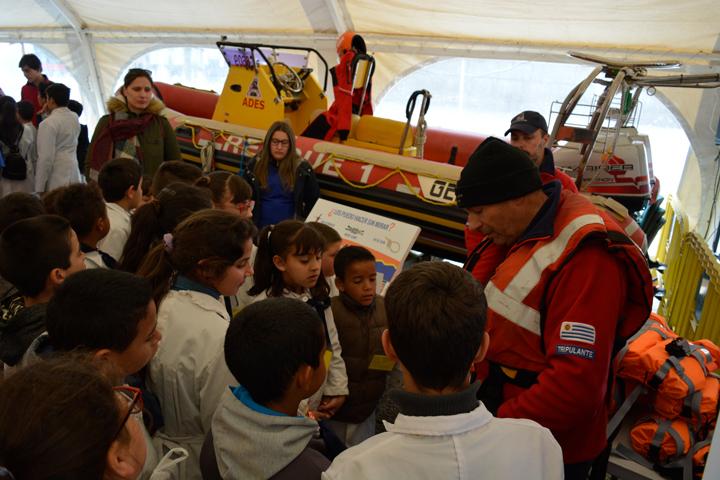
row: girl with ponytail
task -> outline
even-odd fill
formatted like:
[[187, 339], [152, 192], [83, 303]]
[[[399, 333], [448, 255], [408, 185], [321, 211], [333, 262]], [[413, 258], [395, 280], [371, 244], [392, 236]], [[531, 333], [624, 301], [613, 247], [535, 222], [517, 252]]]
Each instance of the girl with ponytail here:
[[164, 234], [171, 233], [178, 224], [194, 212], [204, 209], [212, 208], [212, 201], [207, 190], [177, 182], [162, 189], [154, 199], [138, 208], [131, 218], [131, 231], [125, 245], [117, 268], [134, 274], [138, 269], [148, 251], [161, 242]]
[[225, 363], [223, 350], [225, 334], [230, 318], [221, 296], [234, 296], [247, 277], [254, 272], [249, 262], [255, 228], [251, 221], [228, 212], [216, 210], [202, 210], [189, 216], [148, 253], [137, 274], [150, 279], [158, 306], [157, 326], [164, 338], [155, 356], [149, 364], [148, 387], [158, 396], [166, 424], [156, 435], [163, 448], [184, 447], [190, 455], [179, 478], [200, 479], [199, 457], [204, 438], [210, 428], [210, 421], [222, 395], [235, 381]]
[[301, 404], [301, 409], [306, 408], [311, 415], [318, 419], [329, 419], [343, 404], [348, 394], [346, 367], [341, 355], [341, 349], [329, 299], [329, 287], [321, 271], [322, 256], [324, 241], [319, 233], [309, 225], [296, 220], [287, 220], [274, 225], [267, 226], [259, 233], [258, 248], [254, 265], [254, 284], [248, 293], [257, 301], [270, 297], [286, 297], [299, 299], [308, 303], [316, 309], [325, 326], [328, 350], [331, 354], [326, 381], [316, 394], [308, 400], [307, 405]]

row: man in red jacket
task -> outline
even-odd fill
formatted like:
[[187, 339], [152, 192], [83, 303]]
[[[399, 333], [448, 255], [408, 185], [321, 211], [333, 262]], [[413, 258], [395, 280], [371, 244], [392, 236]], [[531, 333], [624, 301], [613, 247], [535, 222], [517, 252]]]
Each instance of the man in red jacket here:
[[52, 83], [42, 72], [42, 64], [39, 58], [34, 54], [24, 54], [18, 64], [27, 80], [27, 84], [22, 87], [21, 92], [21, 100], [29, 102], [33, 105], [35, 116], [33, 122], [36, 127], [38, 126], [38, 119], [37, 114], [42, 108], [44, 102], [41, 101], [39, 88], [41, 84], [48, 85]]
[[510, 134], [510, 144], [515, 147], [526, 152], [535, 165], [539, 168], [542, 181], [546, 183], [555, 180], [559, 180], [564, 188], [572, 192], [578, 192], [575, 182], [570, 176], [555, 167], [553, 155], [548, 145], [549, 140], [548, 127], [545, 119], [540, 113], [533, 111], [524, 111], [513, 117], [510, 126], [505, 135]]
[[485, 289], [488, 305], [488, 332], [492, 340], [484, 364], [479, 366], [478, 375], [483, 381], [479, 396], [489, 409], [495, 407], [498, 417], [529, 418], [550, 429], [563, 450], [566, 480], [585, 479], [594, 462], [606, 450], [607, 407], [610, 364], [616, 342], [632, 335], [648, 318], [652, 302], [652, 283], [646, 261], [639, 249], [607, 215], [582, 196], [563, 189], [557, 181], [543, 185], [539, 171], [526, 153], [492, 136], [474, 152], [461, 174], [456, 191], [457, 205], [468, 210], [468, 225], [484, 234], [491, 243], [507, 248], [507, 254], [491, 274]]
[[[505, 135], [510, 134], [510, 144], [526, 152], [534, 164], [538, 167], [543, 184], [547, 184], [555, 180], [559, 181], [564, 189], [577, 194], [578, 190], [573, 179], [568, 175], [555, 167], [552, 151], [548, 147], [549, 138], [547, 122], [540, 113], [533, 111], [523, 111], [511, 119], [511, 124]], [[485, 236], [481, 233], [466, 226], [465, 233], [465, 241], [468, 254], [468, 269], [479, 282], [485, 284], [493, 267], [492, 263], [504, 256], [505, 249], [499, 246], [480, 245]], [[479, 247], [484, 249], [482, 262], [474, 251]]]

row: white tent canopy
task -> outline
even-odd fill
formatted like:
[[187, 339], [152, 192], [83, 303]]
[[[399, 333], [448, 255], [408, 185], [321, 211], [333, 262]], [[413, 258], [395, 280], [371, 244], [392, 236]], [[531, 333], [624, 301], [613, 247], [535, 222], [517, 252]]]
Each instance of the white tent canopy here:
[[[374, 90], [378, 92], [416, 66], [437, 58], [458, 57], [499, 58], [568, 62], [567, 50], [575, 50], [622, 59], [674, 59], [684, 63], [682, 73], [720, 72], [720, 7], [717, 0], [688, 0], [680, 3], [663, 0], [589, 0], [582, 2], [547, 0], [504, 2], [493, 0], [446, 0], [442, 3], [407, 0], [210, 0], [196, 2], [159, 0], [0, 0], [0, 42], [23, 42], [36, 44], [53, 52], [73, 72], [96, 114], [102, 114], [104, 100], [127, 64], [148, 50], [170, 46], [212, 46], [224, 35], [231, 41], [249, 41], [315, 47], [332, 63], [336, 35], [350, 28], [364, 35], [370, 51], [377, 54], [378, 65]], [[657, 92], [685, 128], [692, 145], [679, 194], [698, 231], [705, 232], [711, 215], [717, 151], [714, 141], [720, 109], [720, 89], [705, 90], [660, 88]]]

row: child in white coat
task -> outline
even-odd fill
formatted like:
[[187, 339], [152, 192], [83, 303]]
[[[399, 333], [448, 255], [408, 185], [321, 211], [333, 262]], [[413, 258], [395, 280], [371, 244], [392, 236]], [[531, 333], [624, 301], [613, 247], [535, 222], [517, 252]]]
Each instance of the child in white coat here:
[[324, 240], [316, 230], [308, 225], [296, 220], [287, 220], [274, 225], [265, 226], [259, 234], [258, 247], [254, 265], [255, 274], [253, 287], [248, 292], [257, 301], [270, 297], [286, 297], [299, 299], [312, 305], [324, 320], [324, 325], [331, 354], [326, 381], [321, 389], [300, 406], [300, 413], [306, 413], [319, 420], [331, 418], [344, 402], [348, 394], [348, 379], [329, 299], [329, 287], [322, 273], [321, 268]]
[[157, 395], [164, 415], [165, 425], [156, 435], [162, 448], [184, 447], [189, 453], [189, 459], [182, 466], [179, 478], [190, 480], [200, 479], [199, 456], [205, 434], [209, 431], [211, 419], [222, 395], [229, 385], [236, 384], [224, 361], [223, 345], [230, 318], [221, 297], [234, 295], [253, 270], [249, 262], [255, 228], [251, 222], [231, 213], [215, 210], [204, 210], [195, 213], [178, 225], [172, 235], [165, 235], [164, 242], [151, 250], [138, 271], [139, 275], [149, 278], [153, 286], [158, 307], [158, 328], [163, 336], [163, 341], [149, 365], [148, 387]]

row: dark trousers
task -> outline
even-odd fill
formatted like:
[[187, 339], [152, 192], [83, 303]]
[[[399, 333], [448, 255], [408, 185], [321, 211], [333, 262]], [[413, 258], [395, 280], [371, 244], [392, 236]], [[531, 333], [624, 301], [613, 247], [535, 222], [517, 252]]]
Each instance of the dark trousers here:
[[593, 460], [574, 464], [565, 464], [564, 467], [565, 480], [605, 480], [606, 476], [608, 462], [611, 449], [610, 445], [603, 451], [599, 456]]
[[565, 480], [588, 480], [588, 476], [590, 472], [593, 463], [594, 462], [590, 461], [580, 463], [572, 464], [564, 464], [564, 476]]

